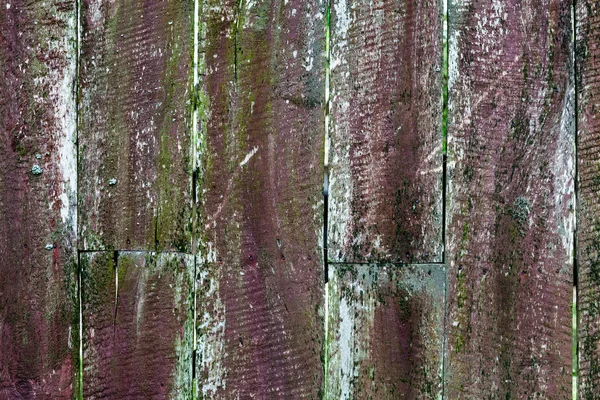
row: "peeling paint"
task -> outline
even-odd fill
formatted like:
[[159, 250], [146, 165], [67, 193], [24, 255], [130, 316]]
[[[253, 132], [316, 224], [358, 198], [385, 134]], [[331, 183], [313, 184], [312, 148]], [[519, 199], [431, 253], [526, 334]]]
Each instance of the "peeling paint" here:
[[326, 165], [330, 165], [330, 182], [328, 242], [329, 260], [339, 262], [437, 262], [442, 260], [442, 185], [443, 181], [442, 128], [439, 114], [442, 109], [442, 3], [437, 1], [391, 3], [382, 1], [342, 1], [331, 3], [331, 70], [330, 114], [328, 133], [329, 152], [326, 156]]
[[223, 359], [226, 350], [225, 345], [226, 309], [220, 297], [220, 276], [209, 276], [209, 270], [201, 270], [199, 275], [200, 281], [198, 287], [200, 291], [199, 301], [197, 334], [198, 340], [197, 344], [199, 356], [199, 376], [200, 388], [203, 398], [214, 398], [217, 394], [218, 390], [226, 387], [226, 370], [223, 364]]
[[[199, 120], [205, 140], [203, 150], [198, 159], [201, 177], [198, 204], [198, 251], [202, 276], [198, 281], [198, 352], [197, 363], [199, 394], [207, 398], [280, 397], [317, 398], [321, 393], [323, 374], [321, 362], [322, 348], [322, 276], [317, 236], [322, 223], [320, 187], [322, 174], [323, 80], [323, 25], [323, 2], [273, 1], [242, 2], [232, 1], [204, 4], [200, 17], [204, 38], [200, 44], [207, 61], [198, 88], [206, 114]], [[312, 56], [312, 67], [307, 72], [306, 61]]]
[[113, 396], [120, 398], [133, 397], [191, 399], [193, 336], [193, 256], [178, 253], [126, 252], [119, 252], [117, 258], [113, 258], [113, 252], [82, 252], [83, 286], [83, 346], [84, 397], [88, 400]]
[[328, 370], [327, 398], [336, 399], [371, 398], [383, 399], [399, 397], [437, 399], [442, 397], [443, 336], [445, 271], [441, 265], [398, 267], [390, 265], [366, 265], [334, 264], [330, 278], [329, 307], [330, 332], [327, 338], [328, 342], [327, 366]]
[[43, 171], [41, 167], [40, 166], [36, 164], [35, 166], [34, 164], [31, 170], [31, 171], [33, 175], [41, 175]]
[[80, 75], [79, 174], [79, 230], [82, 247], [87, 250], [116, 249], [164, 249], [170, 251], [192, 251], [192, 177], [195, 171], [194, 164], [193, 116], [190, 110], [194, 102], [192, 87], [194, 80], [192, 49], [193, 2], [168, 1], [148, 3], [138, 0], [130, 2], [99, 0], [91, 0], [82, 3], [82, 27]]
[[[447, 398], [502, 398], [561, 399], [571, 397], [571, 328], [572, 269], [573, 265], [574, 189], [573, 81], [571, 59], [570, 7], [568, 3], [550, 0], [517, 2], [449, 1], [449, 66], [447, 236], [448, 280]], [[498, 78], [506, 84], [497, 86]]]
[[0, 239], [0, 294], [0, 335], [2, 343], [0, 354], [0, 398], [45, 398], [70, 399], [76, 391], [77, 358], [73, 348], [73, 327], [77, 322], [76, 312], [75, 245], [74, 208], [69, 207], [71, 174], [76, 165], [74, 159], [60, 156], [61, 145], [71, 137], [74, 124], [74, 109], [67, 109], [73, 101], [75, 76], [74, 69], [76, 55], [71, 27], [76, 15], [74, 1], [45, 4], [16, 0], [2, 3], [0, 54], [3, 76], [0, 86], [0, 124], [3, 133], [0, 137]]
[[258, 147], [256, 145], [244, 158], [239, 164], [240, 167], [245, 165], [256, 153], [258, 151]]

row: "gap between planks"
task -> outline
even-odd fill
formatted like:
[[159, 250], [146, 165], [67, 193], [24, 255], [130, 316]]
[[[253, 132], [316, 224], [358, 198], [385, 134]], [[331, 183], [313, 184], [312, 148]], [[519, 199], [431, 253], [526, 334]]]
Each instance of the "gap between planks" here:
[[[79, 216], [79, 144], [79, 137], [80, 115], [79, 109], [80, 95], [80, 70], [81, 48], [81, 0], [75, 0], [76, 14], [76, 19], [75, 28], [76, 32], [75, 67], [75, 105], [76, 109], [75, 116], [76, 121], [75, 132], [76, 166], [75, 165], [76, 177], [76, 208], [75, 212], [76, 218], [76, 240], [79, 235], [79, 226], [78, 222]], [[83, 316], [82, 293], [82, 275], [80, 253], [78, 249], [77, 254], [77, 284], [78, 312], [79, 338], [77, 382], [78, 384], [76, 398], [83, 400]], [[79, 245], [77, 240], [77, 247]]]
[[325, 106], [324, 113], [324, 150], [323, 171], [324, 175], [323, 188], [324, 207], [323, 212], [323, 257], [324, 279], [324, 331], [323, 352], [324, 356], [323, 363], [323, 399], [328, 400], [329, 374], [329, 348], [328, 344], [329, 332], [329, 279], [327, 235], [328, 222], [329, 192], [329, 143], [330, 95], [330, 69], [331, 51], [330, 42], [331, 0], [326, 0], [325, 31], [325, 75], [324, 102]]
[[[375, 267], [386, 265], [409, 268], [426, 266], [441, 267], [446, 274], [446, 208], [447, 176], [448, 102], [448, 8], [448, 0], [443, 0], [442, 19], [442, 106], [441, 115], [442, 123], [441, 127], [442, 139], [442, 257], [440, 262], [418, 263], [374, 262], [352, 262], [352, 263], [329, 261], [328, 254], [328, 240], [329, 174], [329, 152], [330, 144], [329, 127], [331, 102], [330, 93], [330, 64], [331, 54], [330, 43], [331, 27], [330, 23], [331, 11], [331, 0], [327, 0], [326, 5], [325, 32], [326, 41], [325, 48], [325, 65], [324, 150], [324, 158], [323, 162], [324, 172], [323, 189], [322, 193], [324, 205], [323, 216], [323, 248], [324, 290], [325, 295], [324, 304], [325, 313], [324, 324], [324, 382], [323, 399], [328, 400], [328, 385], [329, 381], [328, 370], [329, 351], [328, 347], [329, 323], [329, 265], [371, 265]], [[447, 278], [444, 285], [443, 323], [442, 354], [441, 390], [442, 400], [446, 398], [445, 386], [446, 360], [446, 349], [447, 301]]]
[[[329, 326], [328, 293], [329, 264], [334, 265], [343, 265], [349, 263], [329, 261], [328, 257], [327, 234], [328, 223], [329, 165], [329, 139], [330, 97], [329, 89], [330, 75], [330, 24], [331, 0], [327, 4], [325, 25], [326, 35], [325, 107], [324, 158], [324, 172], [323, 195], [324, 200], [323, 241], [325, 297], [325, 318], [324, 325], [325, 335], [324, 350], [325, 354], [324, 365], [324, 399], [328, 398], [328, 363], [329, 357], [328, 350], [328, 330]], [[400, 267], [423, 266], [441, 266], [445, 271], [446, 253], [446, 202], [447, 180], [447, 137], [448, 133], [447, 124], [448, 100], [448, 1], [443, 0], [442, 58], [442, 108], [441, 112], [442, 124], [442, 200], [442, 257], [441, 262], [425, 263], [358, 262], [353, 262], [354, 265], [391, 265]], [[444, 336], [442, 340], [442, 398], [445, 398], [445, 390], [446, 344], [447, 284], [444, 284], [444, 317], [443, 328]]]
[[571, 15], [572, 67], [574, 91], [574, 161], [574, 222], [572, 252], [573, 276], [572, 319], [572, 397], [574, 400], [578, 399], [579, 348], [579, 313], [578, 284], [579, 270], [577, 254], [578, 248], [577, 234], [579, 229], [578, 222], [578, 192], [579, 188], [578, 161], [577, 153], [578, 145], [578, 114], [579, 110], [578, 103], [578, 88], [579, 84], [578, 80], [576, 51], [577, 41], [576, 28], [577, 30], [576, 11], [576, 0], [571, 1]]
[[197, 394], [196, 359], [197, 355], [197, 273], [198, 269], [197, 254], [197, 211], [198, 207], [197, 200], [197, 183], [199, 167], [197, 162], [198, 154], [198, 141], [199, 137], [198, 126], [199, 72], [199, 4], [200, 0], [194, 0], [194, 13], [193, 22], [194, 26], [193, 30], [194, 34], [193, 39], [193, 86], [192, 90], [193, 94], [192, 127], [192, 213], [192, 239], [193, 271], [193, 334], [192, 357], [192, 364], [191, 368], [192, 374], [192, 399], [196, 400]]
[[[403, 267], [433, 265], [445, 266], [446, 222], [446, 194], [447, 186], [446, 163], [447, 120], [448, 86], [447, 76], [448, 72], [447, 21], [448, 15], [447, 0], [444, 0], [443, 55], [443, 108], [442, 112], [443, 154], [442, 227], [443, 252], [441, 262], [419, 263], [365, 262], [351, 264], [362, 265], [393, 265]], [[328, 287], [328, 264], [336, 265], [347, 264], [343, 262], [329, 262], [327, 254], [328, 198], [329, 167], [328, 163], [329, 143], [329, 123], [330, 101], [329, 95], [330, 31], [330, 17], [331, 1], [327, 1], [326, 36], [325, 107], [325, 132], [324, 183], [323, 187], [324, 205], [323, 237], [324, 263], [324, 281], [326, 294]], [[194, 63], [193, 70], [194, 78], [193, 83], [194, 99], [192, 133], [193, 147], [192, 152], [193, 168], [192, 185], [193, 195], [192, 206], [193, 212], [192, 223], [195, 228], [197, 222], [196, 213], [197, 207], [196, 180], [198, 176], [197, 154], [198, 124], [198, 109], [197, 98], [199, 73], [198, 68], [198, 30], [199, 0], [194, 0]], [[79, 345], [79, 394], [81, 398], [83, 389], [82, 374], [82, 332], [83, 322], [81, 318], [82, 309], [81, 298], [81, 270], [79, 262], [78, 270], [79, 298], [79, 328], [80, 332]], [[77, 73], [76, 90], [77, 104], [79, 104], [79, 77], [81, 34], [81, 7], [80, 0], [76, 0], [77, 12]], [[113, 252], [118, 255], [120, 253], [159, 253], [155, 250], [134, 249], [100, 250], [90, 250], [78, 249], [78, 256], [83, 253], [90, 253]], [[173, 251], [161, 251], [161, 253], [168, 254], [192, 255], [194, 259], [194, 277], [196, 277], [197, 267], [197, 240], [196, 229], [192, 231], [192, 254]], [[327, 307], [327, 295], [326, 295], [325, 306], [326, 311], [325, 326], [325, 335], [327, 335], [328, 322]], [[196, 306], [197, 284], [194, 278], [194, 306]], [[196, 335], [197, 314], [194, 308], [194, 336]], [[192, 379], [196, 385], [195, 365], [192, 365]], [[196, 356], [196, 338], [194, 338], [193, 360]], [[79, 144], [78, 139], [76, 143], [77, 154], [79, 157]], [[79, 122], [77, 128], [77, 138], [79, 133]], [[77, 121], [81, 117], [77, 111]], [[195, 398], [195, 387], [193, 389]]]

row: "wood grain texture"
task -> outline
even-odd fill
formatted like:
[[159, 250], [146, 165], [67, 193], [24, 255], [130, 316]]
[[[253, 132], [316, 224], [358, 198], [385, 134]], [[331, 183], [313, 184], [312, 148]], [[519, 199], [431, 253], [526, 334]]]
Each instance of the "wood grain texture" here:
[[448, 228], [449, 296], [448, 302], [447, 395], [448, 399], [571, 399], [572, 347], [572, 315], [574, 202], [574, 94], [571, 55], [571, 5], [570, 1], [540, 0], [516, 1], [456, 1], [450, 1], [449, 28]]
[[2, 1], [0, 5], [0, 123], [0, 399], [71, 399], [72, 394], [77, 392], [75, 374], [78, 367], [76, 356], [78, 337], [75, 235], [76, 229], [76, 161], [75, 138], [76, 11], [74, 1]]
[[599, 47], [598, 26], [600, 19], [600, 1], [578, 1], [576, 13], [577, 30], [576, 56], [578, 91], [578, 108], [577, 112], [578, 126], [578, 211], [578, 274], [579, 348], [579, 387], [580, 399], [585, 400], [600, 399], [600, 201], [600, 119], [597, 114], [599, 109], [596, 98], [600, 95], [600, 84], [598, 77], [600, 51]]
[[323, 299], [323, 274], [320, 259], [319, 236], [322, 230], [322, 151], [324, 124], [322, 103], [324, 96], [324, 2], [291, 0], [287, 2], [273, 1], [241, 2], [208, 2], [201, 11], [201, 50], [205, 64], [199, 92], [203, 144], [200, 152], [199, 213], [200, 263], [207, 265], [198, 284], [198, 370], [199, 392], [205, 398], [318, 399], [322, 387]]
[[438, 262], [442, 260], [443, 245], [442, 240], [442, 85], [442, 2], [437, 0], [405, 1], [332, 0], [331, 9], [330, 114], [330, 139], [329, 258], [333, 261], [360, 262], [375, 260], [397, 262]]
[[329, 318], [326, 399], [442, 399], [443, 343], [445, 304], [445, 269], [440, 265], [399, 267], [391, 265], [351, 265], [339, 264], [331, 267], [329, 289]]
[[192, 399], [193, 301], [193, 256], [175, 253], [121, 252], [94, 252], [81, 254], [83, 319], [83, 393], [85, 399]]
[[192, 41], [193, 2], [182, 0], [155, 1], [145, 0], [126, 1], [86, 0], [82, 2], [82, 39], [80, 85], [79, 180], [79, 231], [82, 248], [87, 250], [118, 249], [191, 251], [191, 176], [192, 136], [191, 117], [192, 95]]

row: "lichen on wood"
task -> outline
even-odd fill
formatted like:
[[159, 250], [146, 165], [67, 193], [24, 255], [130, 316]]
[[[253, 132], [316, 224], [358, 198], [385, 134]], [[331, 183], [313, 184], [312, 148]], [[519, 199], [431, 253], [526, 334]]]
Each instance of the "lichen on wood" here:
[[0, 398], [17, 399], [41, 398], [70, 399], [78, 392], [76, 374], [78, 367], [78, 329], [76, 263], [76, 173], [75, 126], [76, 118], [75, 95], [76, 69], [76, 1], [38, 2], [15, 0], [0, 2], [0, 119]]
[[87, 399], [120, 398], [157, 398], [192, 399], [193, 297], [193, 256], [179, 253], [126, 252], [89, 252], [81, 254], [83, 321], [83, 395]]
[[597, 29], [596, 25], [600, 19], [600, 1], [578, 1], [576, 7], [576, 58], [578, 90], [578, 107], [577, 111], [578, 135], [577, 157], [578, 171], [578, 232], [577, 236], [578, 284], [578, 300], [579, 386], [579, 395], [581, 400], [591, 400], [600, 399], [600, 204], [599, 200], [600, 182], [600, 153], [598, 149], [600, 142], [600, 124], [598, 120], [598, 106], [596, 98], [600, 93], [600, 87], [596, 78], [599, 67], [597, 60], [599, 55]]
[[447, 395], [448, 399], [570, 398], [572, 389], [572, 320], [575, 154], [575, 125], [570, 2], [553, 0], [503, 1], [454, 0], [449, 4], [449, 69], [447, 235], [448, 286]]
[[205, 398], [318, 398], [322, 386], [323, 284], [318, 232], [322, 230], [322, 188], [323, 100], [324, 1], [286, 1], [226, 2], [206, 1], [200, 13], [203, 36], [199, 41], [205, 64], [200, 76], [199, 90], [202, 108], [199, 129], [203, 147], [199, 155], [198, 254], [203, 263], [198, 281], [198, 351], [197, 364], [199, 392]]
[[443, 349], [446, 275], [443, 265], [401, 266], [374, 264], [360, 265], [336, 264], [330, 266], [329, 299], [329, 321], [326, 388], [327, 399], [389, 399], [406, 398], [441, 399], [443, 386]]
[[443, 156], [442, 113], [442, 2], [437, 0], [414, 1], [395, 1], [333, 0], [331, 4], [330, 116], [329, 137], [330, 192], [329, 199], [329, 259], [333, 261], [353, 262], [376, 261], [403, 262], [441, 262], [443, 253], [442, 227]]
[[191, 251], [192, 170], [193, 162], [191, 109], [193, 101], [192, 29], [194, 3], [189, 1], [175, 0], [154, 2], [130, 1], [84, 0], [82, 4], [82, 32], [80, 86], [79, 172], [79, 233], [82, 248], [88, 250], [118, 249]]

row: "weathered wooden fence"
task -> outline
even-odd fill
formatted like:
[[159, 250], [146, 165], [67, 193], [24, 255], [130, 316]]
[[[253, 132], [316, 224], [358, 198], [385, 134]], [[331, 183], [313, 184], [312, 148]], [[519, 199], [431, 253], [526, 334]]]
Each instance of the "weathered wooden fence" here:
[[9, 399], [565, 399], [600, 400], [600, 116], [598, 65], [600, 54], [600, 1], [530, 0], [266, 0], [0, 0], [0, 281], [0, 400]]

